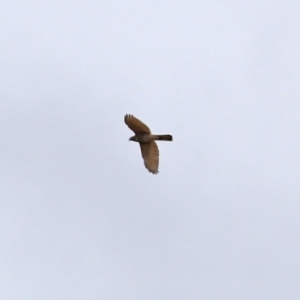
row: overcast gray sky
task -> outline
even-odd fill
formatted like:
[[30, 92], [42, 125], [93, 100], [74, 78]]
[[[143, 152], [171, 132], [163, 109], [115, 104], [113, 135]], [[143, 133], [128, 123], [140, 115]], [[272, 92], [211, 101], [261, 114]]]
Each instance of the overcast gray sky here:
[[[261, 299], [300, 299], [300, 116], [300, 1], [66, 1], [2, 1], [0, 13], [1, 54], [0, 83], [0, 225], [0, 298], [5, 300], [92, 299], [114, 300]], [[138, 144], [127, 141], [132, 134], [122, 120], [127, 112], [146, 122], [154, 133], [171, 133], [175, 139], [172, 143], [160, 142], [160, 174], [152, 175], [144, 168]]]

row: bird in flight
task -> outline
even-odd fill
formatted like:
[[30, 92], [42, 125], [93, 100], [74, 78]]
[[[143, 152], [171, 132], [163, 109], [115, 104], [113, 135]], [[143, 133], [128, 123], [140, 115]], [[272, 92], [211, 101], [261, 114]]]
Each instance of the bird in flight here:
[[130, 137], [129, 141], [139, 142], [141, 149], [141, 153], [144, 160], [144, 165], [151, 173], [156, 174], [158, 173], [159, 159], [159, 150], [155, 140], [172, 141], [173, 139], [172, 135], [166, 134], [162, 135], [152, 134], [148, 126], [141, 121], [130, 114], [125, 114], [124, 120], [126, 124], [135, 134], [134, 136]]

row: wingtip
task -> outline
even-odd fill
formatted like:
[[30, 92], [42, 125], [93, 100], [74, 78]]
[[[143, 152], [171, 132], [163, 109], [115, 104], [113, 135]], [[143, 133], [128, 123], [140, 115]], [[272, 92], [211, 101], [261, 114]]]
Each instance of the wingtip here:
[[131, 114], [125, 114], [124, 119], [125, 123], [126, 123], [127, 118], [132, 117], [134, 116]]

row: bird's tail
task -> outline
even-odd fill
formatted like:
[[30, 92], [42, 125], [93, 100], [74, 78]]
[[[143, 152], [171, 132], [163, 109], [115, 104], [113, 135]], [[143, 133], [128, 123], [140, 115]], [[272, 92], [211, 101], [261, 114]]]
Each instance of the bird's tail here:
[[165, 135], [155, 135], [155, 140], [172, 141], [173, 139], [172, 135], [167, 134]]

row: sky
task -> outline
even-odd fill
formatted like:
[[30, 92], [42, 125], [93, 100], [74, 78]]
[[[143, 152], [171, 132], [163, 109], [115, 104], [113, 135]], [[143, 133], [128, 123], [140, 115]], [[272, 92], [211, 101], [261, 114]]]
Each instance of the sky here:
[[[72, 299], [135, 300], [175, 300], [212, 299], [221, 300], [300, 299], [300, 137], [300, 1], [60, 1], [30, 1], [2, 1], [0, 13], [0, 129], [0, 298], [8, 300]], [[128, 141], [132, 133], [124, 123], [126, 113], [135, 115], [149, 126], [154, 133], [173, 134], [173, 142], [159, 142], [160, 156], [160, 171], [158, 175], [150, 174], [144, 167], [138, 144]]]

